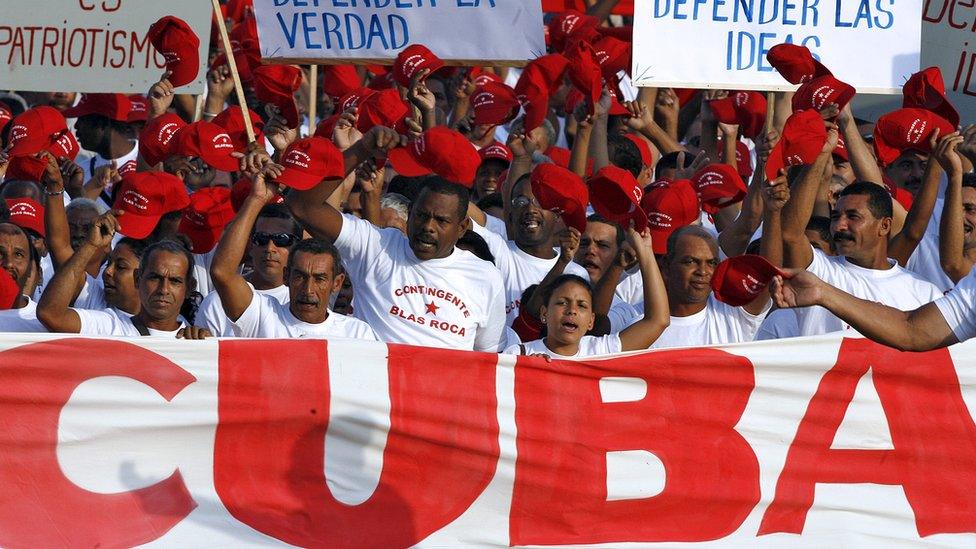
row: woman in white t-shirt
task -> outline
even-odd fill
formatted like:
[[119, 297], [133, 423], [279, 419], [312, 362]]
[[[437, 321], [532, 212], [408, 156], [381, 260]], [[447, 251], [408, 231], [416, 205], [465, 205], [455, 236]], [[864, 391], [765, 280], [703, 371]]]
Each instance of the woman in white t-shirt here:
[[638, 256], [644, 291], [644, 317], [618, 333], [600, 337], [584, 335], [593, 327], [596, 316], [593, 310], [593, 291], [590, 283], [578, 275], [566, 274], [557, 277], [553, 283], [541, 290], [544, 304], [541, 311], [541, 318], [547, 327], [547, 335], [542, 339], [509, 347], [505, 352], [509, 354], [524, 354], [552, 358], [581, 358], [591, 356], [617, 353], [625, 351], [647, 349], [669, 325], [670, 315], [664, 283], [653, 254], [650, 232], [637, 233], [632, 227], [628, 232], [627, 237]]

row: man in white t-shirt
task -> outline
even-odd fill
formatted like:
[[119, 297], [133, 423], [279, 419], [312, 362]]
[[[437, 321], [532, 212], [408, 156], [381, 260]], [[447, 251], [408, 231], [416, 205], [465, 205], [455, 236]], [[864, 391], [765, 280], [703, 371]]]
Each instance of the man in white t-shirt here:
[[131, 316], [116, 309], [96, 310], [75, 309], [70, 306], [81, 280], [86, 277], [85, 268], [95, 253], [109, 244], [119, 227], [118, 222], [111, 213], [96, 217], [88, 240], [57, 273], [45, 290], [37, 307], [37, 316], [50, 332], [71, 333], [98, 336], [147, 336], [201, 339], [210, 335], [209, 331], [185, 325], [180, 314], [188, 294], [194, 287], [191, 252], [177, 242], [164, 240], [149, 246], [142, 255], [136, 279], [140, 302], [140, 312]]
[[[330, 311], [328, 307], [331, 294], [341, 289], [343, 278], [339, 253], [333, 245], [318, 239], [308, 239], [297, 242], [288, 255], [285, 276], [290, 296], [288, 304], [284, 306], [271, 296], [257, 293], [237, 270], [246, 250], [248, 238], [261, 210], [277, 193], [277, 185], [265, 185], [265, 173], [254, 176], [251, 193], [242, 205], [236, 216], [227, 226], [215, 253], [211, 268], [211, 276], [227, 317], [231, 322], [233, 335], [240, 337], [275, 338], [299, 338], [303, 337], [377, 339], [372, 330], [365, 322]], [[272, 164], [267, 169], [268, 175], [281, 176], [283, 170]]]
[[[893, 211], [891, 195], [880, 185], [868, 182], [855, 182], [840, 192], [831, 217], [831, 232], [837, 256], [829, 257], [812, 247], [805, 234], [818, 192], [832, 165], [831, 153], [838, 137], [836, 129], [829, 129], [827, 139], [817, 159], [803, 171], [791, 191], [791, 197], [783, 212], [783, 229], [779, 234], [764, 233], [764, 238], [775, 238], [781, 234], [783, 239], [785, 266], [806, 269], [831, 284], [861, 298], [877, 301], [905, 310], [912, 310], [939, 297], [942, 293], [933, 284], [899, 266], [886, 255], [891, 230]], [[799, 335], [808, 336], [850, 329], [850, 326], [824, 308], [814, 307], [797, 311]]]
[[[289, 193], [287, 201], [295, 215], [313, 236], [327, 240], [334, 240], [355, 289], [356, 316], [368, 323], [382, 341], [456, 349], [500, 352], [505, 344], [504, 286], [499, 272], [490, 264], [454, 246], [468, 228], [468, 189], [432, 175], [412, 204], [406, 236], [397, 229], [379, 229], [368, 222], [341, 213], [325, 202], [341, 179], [325, 180], [310, 190]], [[346, 152], [346, 174], [369, 157], [398, 144], [400, 137], [389, 128], [375, 127]]]
[[16, 294], [9, 309], [0, 311], [0, 332], [45, 332], [48, 330], [36, 319], [36, 303], [28, 296], [33, 294], [40, 275], [40, 266], [39, 255], [30, 242], [28, 235], [24, 229], [9, 222], [2, 222], [0, 226], [0, 267], [8, 273], [12, 282], [4, 292]]
[[[257, 294], [268, 296], [286, 307], [289, 302], [289, 289], [285, 282], [285, 269], [292, 247], [301, 240], [302, 229], [286, 206], [279, 204], [267, 204], [260, 210], [246, 251], [250, 270], [243, 277]], [[195, 319], [197, 325], [208, 329], [217, 336], [233, 336], [233, 327], [225, 312], [218, 292], [214, 291], [206, 296], [201, 304]]]

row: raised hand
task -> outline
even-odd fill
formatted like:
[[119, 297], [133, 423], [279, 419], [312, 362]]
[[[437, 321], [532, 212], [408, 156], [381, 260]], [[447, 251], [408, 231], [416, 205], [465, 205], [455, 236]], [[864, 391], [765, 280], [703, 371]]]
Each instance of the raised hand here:
[[958, 151], [958, 147], [963, 143], [965, 138], [958, 132], [954, 132], [938, 139], [938, 129], [935, 130], [932, 140], [935, 141], [932, 154], [945, 171], [949, 174], [961, 174], [963, 170], [961, 156]]
[[436, 105], [436, 99], [433, 93], [427, 87], [425, 82], [427, 76], [431, 73], [430, 69], [423, 69], [414, 74], [411, 80], [407, 95], [409, 100], [412, 104], [423, 112], [428, 113], [434, 112]]
[[171, 105], [175, 95], [174, 88], [168, 78], [172, 74], [170, 70], [164, 73], [159, 81], [152, 85], [147, 94], [149, 106], [149, 118], [155, 118], [165, 113]]
[[559, 233], [557, 237], [558, 239], [560, 250], [559, 260], [563, 263], [568, 264], [573, 260], [580, 245], [581, 233], [575, 228], [569, 227]]
[[824, 293], [822, 287], [824, 283], [819, 278], [805, 270], [797, 270], [785, 269], [789, 278], [775, 276], [769, 287], [771, 296], [778, 307], [782, 308], [805, 307], [820, 304]]
[[104, 214], [100, 215], [93, 220], [88, 236], [87, 243], [97, 248], [103, 248], [111, 245], [114, 235], [118, 231], [120, 226], [118, 221], [111, 211]]

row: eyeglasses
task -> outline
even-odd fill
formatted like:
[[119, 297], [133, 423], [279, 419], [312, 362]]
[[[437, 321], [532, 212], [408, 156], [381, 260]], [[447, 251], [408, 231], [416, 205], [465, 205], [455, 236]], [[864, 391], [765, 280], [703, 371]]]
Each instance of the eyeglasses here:
[[275, 246], [280, 248], [292, 246], [298, 238], [290, 233], [275, 233], [257, 232], [252, 235], [251, 240], [255, 245], [262, 246], [267, 246], [268, 242], [273, 242]]
[[541, 206], [537, 199], [533, 198], [531, 199], [523, 195], [513, 198], [511, 202], [513, 208], [519, 209], [524, 208], [530, 205], [530, 204], [538, 208], [541, 208]]

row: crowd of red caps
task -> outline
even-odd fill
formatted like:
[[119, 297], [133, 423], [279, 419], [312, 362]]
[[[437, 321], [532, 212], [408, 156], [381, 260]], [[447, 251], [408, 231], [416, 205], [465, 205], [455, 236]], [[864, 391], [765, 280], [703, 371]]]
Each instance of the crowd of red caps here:
[[[292, 142], [279, 158], [286, 171], [277, 180], [293, 189], [309, 189], [324, 179], [343, 176], [343, 155], [331, 140], [343, 113], [355, 113], [355, 129], [363, 133], [375, 126], [387, 126], [412, 139], [389, 153], [388, 163], [399, 175], [416, 176], [433, 173], [470, 188], [482, 162], [512, 163], [514, 153], [498, 140], [474, 146], [471, 136], [441, 124], [419, 132], [409, 126], [417, 118], [405, 94], [422, 73], [469, 83], [470, 124], [483, 128], [507, 126], [520, 117], [518, 134], [529, 135], [553, 115], [593, 114], [608, 95], [607, 114], [628, 118], [635, 114], [622, 101], [621, 77], [631, 71], [632, 26], [614, 27], [576, 9], [575, 0], [547, 0], [544, 7], [555, 12], [545, 25], [548, 53], [528, 62], [512, 87], [491, 69], [449, 67], [428, 48], [415, 43], [400, 52], [392, 66], [327, 65], [321, 68], [324, 111], [321, 121], [311, 121], [312, 135]], [[211, 251], [251, 187], [247, 180], [192, 190], [176, 175], [155, 168], [174, 158], [198, 159], [217, 171], [236, 173], [239, 161], [237, 154], [250, 148], [242, 116], [249, 116], [259, 144], [266, 142], [262, 131], [269, 115], [277, 117], [289, 130], [301, 127], [304, 113], [295, 99], [307, 75], [297, 66], [262, 64], [255, 20], [248, 0], [230, 0], [223, 5], [230, 27], [231, 51], [214, 53], [209, 69], [220, 71], [232, 54], [249, 96], [270, 107], [266, 117], [233, 104], [208, 121], [189, 122], [172, 111], [149, 118], [147, 98], [137, 95], [85, 93], [77, 105], [63, 111], [38, 105], [15, 117], [0, 104], [0, 132], [5, 132], [9, 159], [5, 179], [40, 181], [46, 166], [42, 150], [62, 161], [75, 159], [81, 149], [65, 120], [95, 113], [114, 121], [141, 125], [138, 141], [142, 165], [121, 167], [112, 207], [125, 213], [120, 219], [122, 234], [139, 239], [147, 237], [165, 214], [182, 212], [179, 231], [191, 239], [195, 254]], [[640, 182], [633, 172], [610, 164], [592, 173], [592, 157], [582, 174], [570, 170], [571, 150], [550, 144], [542, 154], [552, 162], [538, 163], [531, 173], [532, 192], [543, 208], [557, 212], [568, 226], [583, 232], [589, 208], [614, 223], [652, 231], [655, 254], [664, 254], [670, 233], [744, 200], [753, 169], [747, 144], [737, 139], [734, 160], [708, 163], [686, 178], [659, 177], [656, 181]], [[832, 103], [843, 109], [856, 90], [838, 79], [804, 47], [784, 43], [769, 50], [768, 61], [790, 83], [800, 85], [792, 99], [792, 112], [764, 167], [767, 180], [774, 180], [790, 167], [812, 163], [827, 138], [820, 111]], [[935, 67], [916, 74], [904, 85], [904, 108], [880, 117], [874, 128], [874, 150], [881, 166], [891, 162], [906, 148], [927, 152], [930, 135], [937, 129], [944, 135], [959, 126], [959, 115], [946, 98], [941, 75]], [[199, 72], [199, 38], [180, 18], [168, 15], [149, 28], [149, 41], [165, 57], [168, 82], [177, 88], [194, 80]], [[756, 255], [730, 258], [714, 276], [715, 296], [734, 305], [754, 297], [778, 271]], [[708, 105], [719, 123], [738, 126], [739, 136], [754, 140], [764, 132], [767, 113], [766, 96], [755, 91], [733, 91]], [[8, 202], [11, 220], [44, 236], [43, 207], [27, 198]], [[643, 136], [627, 131], [623, 136], [636, 146], [645, 168], [653, 166], [661, 153]], [[699, 90], [671, 90], [678, 105], [694, 102]], [[0, 306], [7, 305], [8, 276], [0, 270]], [[895, 199], [910, 206], [911, 196], [902, 189], [888, 186]], [[848, 154], [841, 140], [834, 154], [846, 160]], [[626, 13], [632, 2], [621, 2], [616, 7]]]

